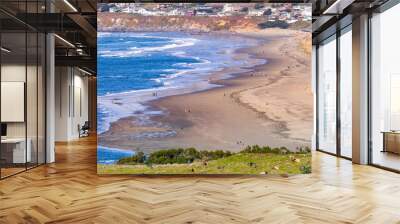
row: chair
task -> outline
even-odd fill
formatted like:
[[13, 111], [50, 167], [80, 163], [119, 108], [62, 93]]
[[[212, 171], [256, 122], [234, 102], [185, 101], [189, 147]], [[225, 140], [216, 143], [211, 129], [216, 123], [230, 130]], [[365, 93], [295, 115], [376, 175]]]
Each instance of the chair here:
[[84, 137], [90, 136], [89, 135], [90, 124], [89, 121], [85, 121], [85, 122], [82, 126], [78, 125], [79, 138]]

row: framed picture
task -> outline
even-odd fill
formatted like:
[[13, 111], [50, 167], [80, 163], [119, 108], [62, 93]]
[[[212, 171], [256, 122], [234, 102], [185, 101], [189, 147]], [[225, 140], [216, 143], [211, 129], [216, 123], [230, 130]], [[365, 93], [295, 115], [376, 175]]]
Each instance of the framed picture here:
[[313, 98], [311, 90], [311, 4], [217, 3], [198, 4], [190, 3], [170, 3], [166, 4], [146, 3], [108, 3], [98, 5], [98, 168], [98, 174], [302, 174], [311, 172], [311, 157], [310, 148], [313, 125]]

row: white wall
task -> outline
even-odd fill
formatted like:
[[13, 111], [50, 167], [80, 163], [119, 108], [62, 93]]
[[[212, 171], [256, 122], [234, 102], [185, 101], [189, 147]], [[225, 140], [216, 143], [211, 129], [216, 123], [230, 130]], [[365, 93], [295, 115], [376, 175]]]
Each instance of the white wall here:
[[[24, 63], [24, 65], [12, 64], [5, 64], [1, 66], [1, 81], [14, 81], [25, 82], [25, 74], [26, 74], [25, 70], [26, 68]], [[12, 123], [7, 123], [7, 136], [10, 137], [25, 137], [25, 122], [10, 122]], [[7, 108], [0, 108], [3, 110], [7, 110]]]
[[[18, 113], [26, 114], [26, 121], [24, 117], [21, 122], [5, 122], [7, 125], [7, 138], [24, 138], [26, 135], [29, 140], [29, 147], [31, 150], [32, 162], [44, 163], [45, 143], [44, 137], [45, 133], [44, 128], [45, 124], [44, 115], [44, 94], [45, 90], [43, 89], [44, 85], [42, 69], [43, 68], [35, 66], [15, 63], [2, 64], [1, 68], [2, 82], [22, 82], [26, 85], [26, 107], [25, 102], [21, 102], [25, 105], [18, 109]], [[17, 108], [3, 107], [1, 109], [3, 113], [17, 113], [16, 109]], [[19, 94], [25, 94], [25, 89], [22, 89], [20, 93]], [[2, 95], [2, 98], [8, 98], [7, 95]], [[39, 162], [35, 160], [39, 158]], [[1, 93], [7, 94], [3, 92], [4, 88]]]
[[77, 69], [72, 67], [56, 67], [55, 96], [55, 141], [70, 141], [79, 138], [78, 125], [83, 125], [85, 121], [88, 121], [88, 78], [81, 72]]
[[[3, 64], [1, 67], [1, 76], [2, 74], [1, 81], [4, 82], [22, 82], [26, 83], [25, 77], [26, 75], [26, 71], [28, 71], [28, 83], [30, 87], [32, 86], [36, 87], [36, 81], [31, 78], [31, 74], [35, 74], [36, 78], [36, 67], [30, 66], [26, 67], [25, 64], [21, 65], [22, 64]], [[7, 133], [8, 137], [25, 137], [25, 130], [26, 122], [7, 122]], [[37, 104], [36, 93], [36, 88], [27, 88], [27, 106], [32, 108], [36, 108]], [[36, 113], [32, 113], [32, 111], [28, 109], [27, 113], [28, 112], [27, 116], [29, 124], [28, 125], [28, 132], [31, 127], [36, 130], [36, 121], [37, 117]], [[7, 108], [0, 108], [3, 110], [7, 110]], [[29, 131], [28, 136], [29, 138]]]
[[[50, 163], [55, 162], [55, 41], [54, 34], [50, 33], [46, 35], [46, 67], [46, 75], [45, 79], [46, 85], [46, 118], [46, 163]], [[53, 8], [49, 1], [46, 2], [51, 12]]]
[[368, 37], [368, 15], [364, 14], [352, 20], [352, 29], [352, 101], [352, 162], [360, 164], [368, 164]]
[[68, 120], [69, 114], [69, 105], [68, 101], [69, 101], [68, 89], [70, 84], [69, 69], [68, 67], [56, 67], [55, 70], [55, 128], [55, 141], [67, 141], [69, 137], [68, 136], [69, 131], [70, 133]]

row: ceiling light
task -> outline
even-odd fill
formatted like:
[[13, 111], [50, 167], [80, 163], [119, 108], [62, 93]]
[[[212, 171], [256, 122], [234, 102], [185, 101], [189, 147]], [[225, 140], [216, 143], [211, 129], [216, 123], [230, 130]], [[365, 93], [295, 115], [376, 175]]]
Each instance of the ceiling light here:
[[353, 3], [356, 0], [337, 0], [325, 10], [324, 11], [322, 14], [326, 15], [329, 14], [342, 14], [344, 9]]
[[78, 11], [68, 0], [63, 0], [65, 3], [66, 4], [75, 12], [79, 12]]
[[83, 49], [79, 48], [77, 48], [76, 51], [78, 54], [79, 55], [83, 55]]
[[55, 36], [56, 37], [68, 45], [73, 48], [75, 48], [75, 45], [74, 45], [70, 42], [60, 36], [56, 34], [54, 34]]
[[6, 48], [2, 47], [0, 48], [2, 52], [3, 51], [7, 53], [10, 53], [12, 51]]
[[90, 76], [93, 74], [89, 72], [78, 67], [78, 71], [79, 70], [84, 73]]

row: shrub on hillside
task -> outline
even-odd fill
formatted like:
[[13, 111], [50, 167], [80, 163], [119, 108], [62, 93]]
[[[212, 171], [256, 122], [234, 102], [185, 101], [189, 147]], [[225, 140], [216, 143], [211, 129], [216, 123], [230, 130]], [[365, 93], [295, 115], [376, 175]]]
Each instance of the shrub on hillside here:
[[[168, 149], [160, 150], [153, 152], [146, 156], [143, 152], [137, 152], [134, 156], [122, 158], [118, 160], [117, 164], [179, 164], [192, 163], [196, 160], [215, 160], [227, 157], [236, 154], [229, 151], [218, 150], [210, 151], [199, 151], [194, 148], [178, 148], [176, 149]], [[239, 153], [261, 153], [284, 154], [306, 154], [311, 152], [310, 147], [298, 147], [297, 152], [293, 152], [289, 151], [287, 147], [277, 147], [273, 148], [266, 146], [252, 145], [254, 146], [248, 146], [243, 150]]]
[[213, 160], [233, 155], [228, 151], [217, 150], [213, 151], [199, 151], [194, 148], [188, 148], [184, 149], [180, 148], [177, 149], [173, 149], [161, 150], [151, 153], [147, 159], [146, 163], [151, 164], [171, 164], [173, 163], [178, 164], [187, 163], [191, 163], [198, 159], [209, 160]]
[[253, 146], [248, 146], [243, 150], [239, 152], [244, 153], [265, 153], [284, 154], [306, 154], [311, 152], [311, 151], [310, 147], [307, 146], [297, 147], [295, 152], [290, 151], [288, 148], [284, 147], [279, 147], [271, 148], [270, 146], [266, 146], [252, 145]]
[[300, 168], [301, 173], [304, 174], [310, 174], [312, 171], [311, 165], [309, 164], [302, 166]]
[[222, 158], [227, 157], [233, 155], [233, 153], [229, 151], [217, 150], [213, 151], [201, 151], [200, 154], [202, 159], [207, 160], [213, 160]]
[[118, 164], [132, 164], [143, 163], [145, 161], [145, 157], [144, 153], [139, 151], [134, 155], [129, 157], [125, 157], [118, 160], [117, 163]]
[[173, 149], [161, 150], [154, 152], [150, 154], [146, 163], [153, 164], [170, 164], [175, 163], [179, 164], [192, 162], [190, 158], [189, 157], [191, 156], [185, 157], [184, 152], [185, 150], [181, 148], [177, 148], [179, 149]]
[[241, 153], [267, 153], [282, 154], [286, 154], [291, 152], [285, 147], [283, 147], [277, 148], [279, 147], [272, 148], [268, 146], [265, 146], [261, 147], [258, 145], [254, 145], [252, 146], [247, 146], [243, 151], [242, 149]]

